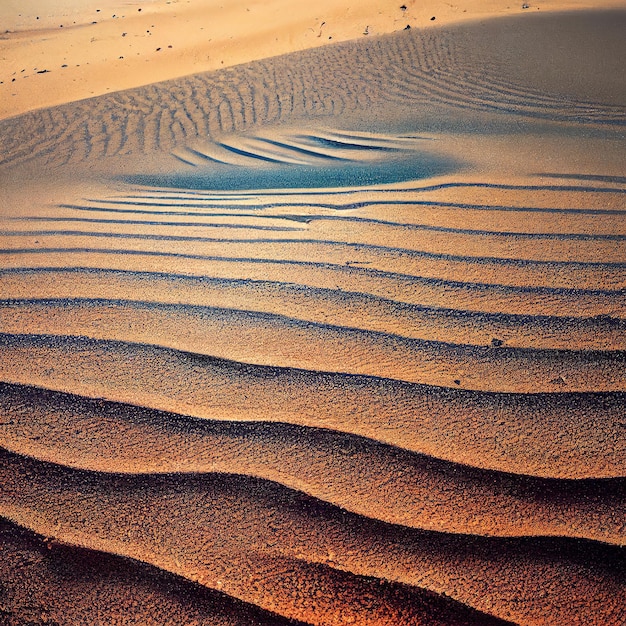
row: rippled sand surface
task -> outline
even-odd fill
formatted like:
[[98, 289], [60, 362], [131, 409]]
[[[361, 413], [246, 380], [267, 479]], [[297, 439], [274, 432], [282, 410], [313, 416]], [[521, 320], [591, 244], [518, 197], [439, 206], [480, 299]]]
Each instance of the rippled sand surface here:
[[626, 12], [533, 14], [363, 39], [79, 101], [0, 121], [0, 459], [0, 624], [423, 625], [497, 624], [616, 625], [624, 623], [626, 515], [626, 221], [626, 77], [623, 64]]

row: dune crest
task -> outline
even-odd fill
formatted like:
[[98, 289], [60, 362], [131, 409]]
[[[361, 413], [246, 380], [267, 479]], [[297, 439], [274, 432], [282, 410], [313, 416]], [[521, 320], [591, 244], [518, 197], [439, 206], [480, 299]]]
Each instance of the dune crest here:
[[[106, 0], [95, 3], [78, 0], [58, 0], [52, 5], [43, 5], [37, 0], [22, 0], [0, 4], [0, 119], [16, 116], [33, 109], [38, 109], [197, 73], [216, 70], [255, 60], [355, 39], [362, 39], [399, 31], [408, 27], [422, 30], [471, 20], [541, 11], [598, 9], [598, 3], [587, 0], [542, 0], [540, 7], [520, 4], [507, 6], [493, 0], [462, 0], [453, 5], [441, 0], [432, 0], [426, 5], [410, 0], [403, 4], [364, 0], [357, 3], [340, 0], [319, 0], [313, 4], [292, 2], [288, 0], [231, 0], [227, 3], [215, 0]], [[602, 0], [603, 7], [623, 8], [620, 0]]]

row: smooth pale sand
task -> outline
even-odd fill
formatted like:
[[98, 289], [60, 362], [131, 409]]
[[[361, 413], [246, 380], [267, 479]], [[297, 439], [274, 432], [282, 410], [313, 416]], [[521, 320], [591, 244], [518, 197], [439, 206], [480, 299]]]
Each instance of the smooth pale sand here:
[[[425, 29], [447, 24], [527, 12], [562, 10], [581, 10], [598, 7], [596, 3], [585, 0], [542, 0], [536, 3], [504, 2], [497, 0], [461, 0], [453, 4], [441, 0], [419, 1], [362, 0], [358, 3], [341, 0], [318, 0], [311, 2], [280, 0], [4, 0], [0, 5], [0, 119], [17, 115], [26, 111], [205, 71], [215, 70], [263, 58], [329, 44], [398, 31], [406, 27]], [[603, 0], [602, 7], [623, 7], [621, 0]]]
[[75, 3], [68, 1], [45, 11], [40, 3], [2, 4], [0, 16], [12, 25], [0, 46], [0, 185], [0, 624], [413, 625], [570, 624], [615, 625], [624, 623], [626, 516], [626, 225], [626, 78], [624, 65], [626, 12], [553, 2], [505, 7], [498, 3], [348, 3], [212, 2]]

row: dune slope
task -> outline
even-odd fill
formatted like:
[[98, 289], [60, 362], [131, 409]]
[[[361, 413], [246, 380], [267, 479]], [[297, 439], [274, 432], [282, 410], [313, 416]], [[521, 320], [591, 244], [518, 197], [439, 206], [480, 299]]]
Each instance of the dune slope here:
[[75, 102], [0, 121], [0, 175], [3, 186], [0, 240], [0, 617], [5, 623], [234, 624], [620, 624], [624, 620], [626, 517], [626, 281], [625, 74], [619, 59], [626, 11], [524, 16], [367, 38]]

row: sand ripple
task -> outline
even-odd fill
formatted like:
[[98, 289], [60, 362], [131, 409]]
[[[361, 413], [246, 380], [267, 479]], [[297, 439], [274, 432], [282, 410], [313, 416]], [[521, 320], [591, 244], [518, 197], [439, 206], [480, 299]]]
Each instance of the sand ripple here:
[[[584, 14], [410, 32], [297, 54], [79, 102], [0, 122], [0, 161], [6, 201], [0, 214], [0, 577], [1, 623], [284, 624], [618, 624], [623, 621], [626, 482], [626, 274], [625, 179], [619, 165], [626, 111], [614, 88], [600, 89], [590, 65], [573, 71], [557, 46], [585, 45], [597, 56], [598, 31], [607, 16]], [[539, 44], [552, 48], [559, 75], [546, 82], [518, 61], [535, 58]], [[571, 42], [574, 25], [589, 37]], [[510, 49], [497, 43], [506, 30]]]

